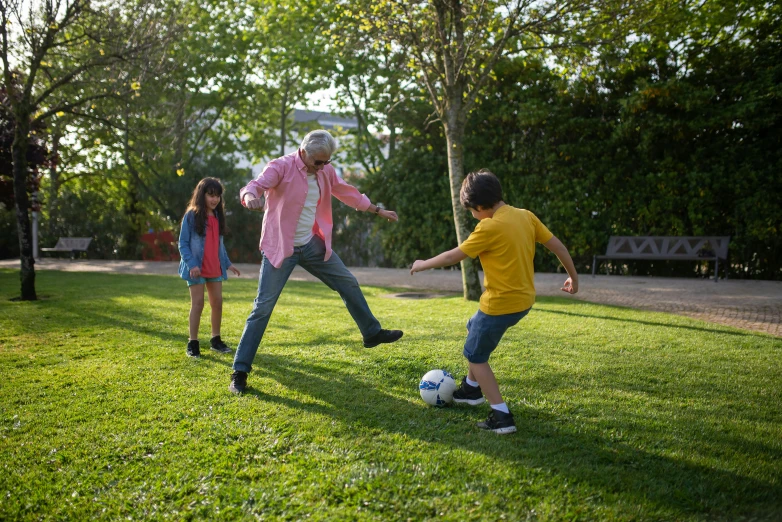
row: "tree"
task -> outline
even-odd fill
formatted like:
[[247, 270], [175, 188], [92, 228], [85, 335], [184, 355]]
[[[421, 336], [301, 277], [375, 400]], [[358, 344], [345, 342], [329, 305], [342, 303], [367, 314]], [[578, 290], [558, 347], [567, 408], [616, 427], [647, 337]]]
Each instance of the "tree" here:
[[[345, 15], [362, 21], [363, 30], [384, 39], [389, 46], [406, 49], [410, 56], [409, 66], [428, 94], [436, 117], [441, 123], [446, 137], [451, 203], [457, 239], [460, 244], [468, 237], [471, 228], [467, 213], [459, 204], [459, 193], [464, 174], [464, 138], [468, 115], [474, 106], [477, 96], [485, 86], [498, 59], [509, 52], [524, 53], [543, 48], [566, 47], [576, 41], [581, 45], [587, 40], [585, 29], [601, 26], [608, 20], [617, 21], [618, 8], [608, 12], [605, 1], [548, 1], [516, 0], [508, 2], [490, 1], [437, 0], [422, 2], [410, 2], [403, 0], [387, 0], [370, 4], [356, 3], [345, 7]], [[468, 258], [462, 261], [464, 297], [470, 300], [478, 300], [481, 292], [476, 262]]]
[[248, 114], [268, 113], [268, 104], [264, 98], [258, 99], [251, 74], [259, 74], [259, 55], [261, 47], [252, 14], [229, 3], [212, 0], [205, 2], [180, 2], [176, 25], [187, 29], [161, 53], [160, 63], [154, 68], [143, 62], [137, 62], [133, 75], [136, 80], [134, 97], [127, 100], [117, 100], [114, 107], [107, 107], [96, 131], [101, 134], [102, 155], [113, 159], [124, 168], [117, 174], [127, 179], [126, 205], [127, 225], [119, 250], [122, 257], [133, 258], [140, 255], [139, 236], [148, 228], [146, 222], [150, 213], [159, 214], [166, 226], [176, 226], [194, 186], [205, 173], [201, 167], [211, 161], [213, 156], [228, 159], [245, 145], [234, 134]]
[[256, 57], [259, 69], [249, 79], [255, 83], [254, 97], [265, 101], [263, 105], [252, 107], [241, 126], [245, 131], [249, 144], [259, 151], [266, 152], [269, 129], [275, 129], [278, 155], [284, 155], [286, 146], [291, 144], [290, 139], [293, 122], [292, 114], [295, 107], [304, 103], [312, 93], [329, 86], [330, 82], [329, 76], [333, 68], [333, 57], [328, 44], [326, 29], [330, 26], [330, 10], [317, 2], [248, 0], [247, 6], [254, 20], [252, 34], [248, 35], [257, 49]]
[[[346, 150], [349, 162], [360, 163], [367, 173], [378, 171], [386, 161], [394, 156], [398, 143], [398, 128], [402, 127], [402, 117], [403, 105], [421, 96], [421, 92], [407, 65], [408, 57], [405, 50], [384, 43], [361, 31], [362, 22], [344, 14], [331, 31], [331, 44], [335, 50], [336, 60], [335, 83], [339, 94], [335, 100], [337, 108], [354, 116], [358, 123], [357, 129], [351, 132], [353, 139], [350, 148]], [[385, 130], [388, 134], [380, 135]]]
[[[15, 132], [14, 123], [8, 116], [8, 111], [0, 111], [0, 210], [15, 207], [15, 199], [13, 176], [12, 148]], [[31, 129], [30, 142], [27, 151], [27, 165], [28, 171], [24, 188], [25, 194], [29, 197], [38, 192], [41, 178], [40, 167], [44, 167], [51, 161], [42, 138], [43, 129], [39, 127]], [[0, 256], [9, 257], [18, 255], [18, 236], [14, 235], [12, 240], [16, 242], [15, 246], [10, 244], [11, 238], [0, 240]], [[0, 106], [10, 106], [7, 90], [4, 85], [0, 92]], [[32, 201], [33, 206], [38, 203], [36, 201]], [[38, 210], [32, 208], [28, 210]]]
[[26, 187], [29, 172], [27, 158], [32, 129], [43, 124], [57, 114], [76, 113], [98, 100], [126, 96], [133, 92], [133, 80], [125, 72], [125, 65], [141, 58], [159, 43], [161, 34], [165, 33], [160, 20], [164, 15], [155, 2], [144, 0], [129, 3], [121, 2], [105, 4], [96, 10], [88, 0], [1, 0], [0, 5], [0, 35], [2, 45], [3, 79], [10, 103], [2, 108], [14, 126], [12, 152], [14, 191], [21, 264], [21, 299], [36, 300], [34, 264]]

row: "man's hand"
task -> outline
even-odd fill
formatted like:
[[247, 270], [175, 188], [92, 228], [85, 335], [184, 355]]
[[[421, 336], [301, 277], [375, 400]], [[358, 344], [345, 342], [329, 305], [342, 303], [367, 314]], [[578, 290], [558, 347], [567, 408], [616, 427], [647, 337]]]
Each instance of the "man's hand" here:
[[413, 264], [411, 268], [410, 273], [412, 275], [416, 272], [427, 270], [428, 268], [425, 267], [425, 261], [421, 260], [416, 260]]
[[227, 268], [232, 271], [237, 277], [241, 275], [239, 270], [232, 265]]
[[398, 221], [398, 217], [396, 213], [396, 212], [389, 210], [381, 209], [376, 213], [381, 217], [382, 217], [386, 219], [390, 222], [394, 222]]
[[199, 267], [195, 267], [191, 269], [190, 268], [189, 274], [190, 272], [190, 278], [192, 279], [196, 279], [200, 277], [201, 273], [201, 271]]
[[576, 278], [575, 282], [572, 278], [568, 278], [565, 282], [563, 287], [560, 289], [563, 291], [572, 294], [576, 294], [578, 291], [578, 281]]
[[263, 212], [264, 207], [265, 203], [265, 199], [263, 196], [257, 197], [250, 193], [246, 193], [244, 196], [245, 207], [249, 210], [257, 212]]

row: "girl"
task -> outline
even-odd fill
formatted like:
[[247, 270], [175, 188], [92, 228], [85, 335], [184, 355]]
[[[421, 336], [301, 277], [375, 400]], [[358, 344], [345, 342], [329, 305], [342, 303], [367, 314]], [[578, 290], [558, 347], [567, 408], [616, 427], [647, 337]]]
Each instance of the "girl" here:
[[225, 229], [225, 213], [222, 199], [223, 187], [218, 179], [208, 177], [201, 180], [194, 191], [182, 221], [182, 225], [178, 244], [181, 258], [179, 274], [188, 284], [191, 300], [191, 307], [189, 317], [189, 339], [186, 352], [189, 357], [200, 357], [200, 349], [198, 333], [204, 303], [204, 289], [207, 288], [211, 310], [211, 348], [221, 353], [231, 353], [231, 349], [220, 338], [222, 311], [222, 281], [227, 279], [227, 268], [239, 277], [240, 273], [230, 262], [223, 241]]

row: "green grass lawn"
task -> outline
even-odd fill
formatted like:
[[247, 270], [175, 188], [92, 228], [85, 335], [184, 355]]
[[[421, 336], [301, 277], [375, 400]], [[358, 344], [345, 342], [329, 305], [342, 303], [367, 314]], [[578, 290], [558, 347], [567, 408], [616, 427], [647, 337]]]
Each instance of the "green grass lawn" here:
[[[532, 312], [506, 336], [492, 360], [504, 396], [517, 417], [518, 433], [504, 437], [474, 427], [488, 412], [488, 406], [435, 409], [421, 402], [418, 381], [427, 370], [442, 367], [460, 379], [466, 368], [461, 352], [466, 322], [477, 306], [458, 297], [411, 301], [383, 298], [391, 289], [364, 288], [371, 307], [385, 327], [405, 329], [402, 341], [367, 350], [340, 298], [320, 283], [287, 283], [255, 360], [247, 394], [236, 396], [227, 390], [233, 357], [206, 350], [200, 361], [185, 357], [189, 300], [185, 284], [176, 277], [38, 272], [39, 302], [11, 302], [19, 292], [18, 271], [4, 270], [0, 280], [0, 520], [107, 519], [520, 520], [782, 520], [782, 340], [671, 315], [630, 310], [556, 298], [540, 298]], [[235, 348], [257, 288], [252, 275], [224, 283], [223, 339]], [[202, 341], [209, 337], [207, 304], [202, 322]]]

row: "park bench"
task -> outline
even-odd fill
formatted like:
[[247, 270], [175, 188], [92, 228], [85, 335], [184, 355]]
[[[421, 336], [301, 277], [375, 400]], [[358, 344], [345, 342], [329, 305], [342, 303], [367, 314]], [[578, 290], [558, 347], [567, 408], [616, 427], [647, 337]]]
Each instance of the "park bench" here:
[[64, 237], [60, 237], [54, 248], [42, 248], [41, 250], [45, 252], [69, 252], [71, 255], [72, 260], [77, 256], [79, 252], [86, 252], [91, 241], [91, 238]]
[[[605, 255], [595, 255], [593, 259], [592, 274], [594, 278], [599, 260], [604, 259], [631, 260], [680, 260], [715, 261], [714, 281], [718, 281], [719, 260], [727, 261], [730, 236], [719, 237], [713, 236], [689, 236], [685, 237], [671, 236], [611, 236]], [[727, 269], [725, 275], [726, 280], [728, 276]]]

